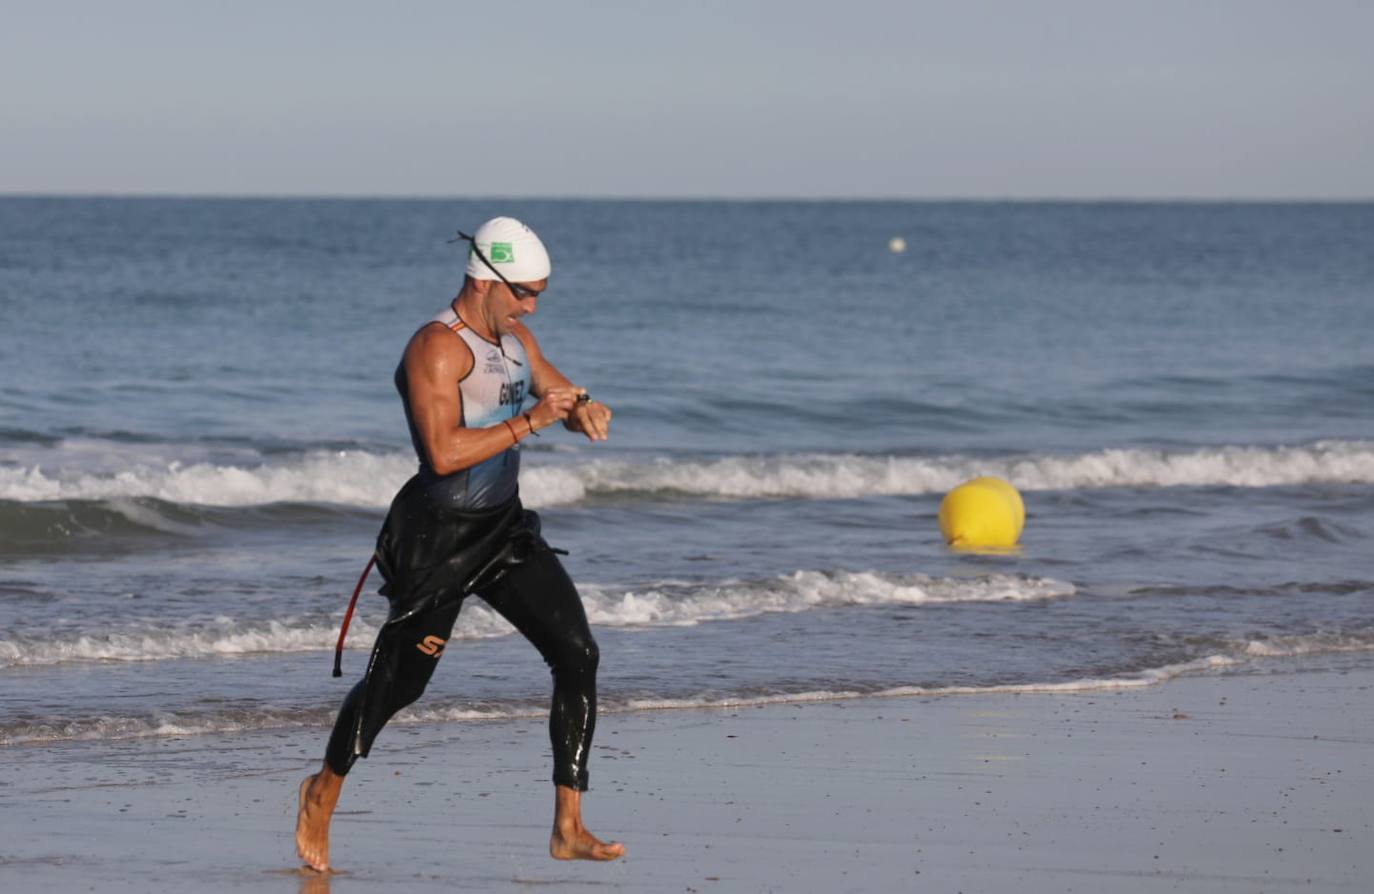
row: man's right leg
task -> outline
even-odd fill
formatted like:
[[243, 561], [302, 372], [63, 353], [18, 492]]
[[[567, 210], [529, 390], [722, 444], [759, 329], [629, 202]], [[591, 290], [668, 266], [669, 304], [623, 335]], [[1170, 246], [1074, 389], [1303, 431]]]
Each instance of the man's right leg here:
[[367, 674], [348, 694], [336, 720], [320, 772], [307, 777], [300, 785], [296, 840], [298, 853], [309, 868], [322, 872], [329, 869], [329, 825], [346, 776], [358, 756], [366, 755], [380, 729], [397, 711], [419, 699], [435, 669], [458, 616], [462, 600], [397, 622], [383, 625], [374, 648], [376, 655]]

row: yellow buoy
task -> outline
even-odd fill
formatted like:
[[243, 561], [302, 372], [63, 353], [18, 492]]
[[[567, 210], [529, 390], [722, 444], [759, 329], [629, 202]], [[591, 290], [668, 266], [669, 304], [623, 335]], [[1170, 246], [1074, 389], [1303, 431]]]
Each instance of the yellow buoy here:
[[1021, 496], [1011, 484], [1000, 478], [986, 476], [973, 479], [960, 485], [949, 492], [941, 502], [938, 515], [940, 530], [949, 545], [958, 548], [986, 548], [1001, 549], [1014, 547], [1018, 541], [1024, 525], [1025, 511]]
[[1011, 503], [1015, 516], [1015, 527], [1017, 539], [1024, 527], [1025, 513], [1024, 504], [1021, 496], [1017, 489], [1004, 479], [990, 476], [984, 476], [974, 479], [970, 482], [995, 488], [1002, 492]]

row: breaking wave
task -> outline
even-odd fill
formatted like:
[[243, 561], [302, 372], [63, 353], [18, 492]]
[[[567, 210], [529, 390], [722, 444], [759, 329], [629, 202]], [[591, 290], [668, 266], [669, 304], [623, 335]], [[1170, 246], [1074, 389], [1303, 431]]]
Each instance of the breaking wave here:
[[[15, 666], [51, 665], [87, 661], [153, 661], [186, 658], [202, 658], [267, 653], [279, 654], [332, 648], [338, 633], [337, 623], [314, 623], [289, 620], [273, 620], [260, 623], [245, 623], [222, 617], [206, 624], [182, 624], [175, 627], [131, 626], [115, 631], [71, 634], [57, 637], [15, 635], [0, 641], [0, 667]], [[370, 641], [377, 628], [358, 620], [350, 632], [350, 641]]]
[[28, 502], [67, 500], [113, 500], [121, 498], [146, 497], [173, 503], [221, 506], [245, 506], [279, 502], [319, 502], [385, 508], [400, 485], [416, 470], [414, 454], [378, 454], [355, 451], [316, 451], [294, 459], [257, 464], [229, 465], [200, 462], [140, 463], [119, 471], [45, 471], [37, 467], [0, 468], [0, 499]]
[[1311, 655], [1351, 652], [1374, 651], [1374, 631], [1361, 631], [1350, 633], [1320, 633], [1257, 638], [1244, 641], [1243, 654], [1248, 657], [1297, 657]]
[[1013, 574], [995, 574], [971, 578], [932, 578], [921, 574], [907, 575], [843, 572], [798, 571], [791, 574], [758, 581], [731, 581], [718, 584], [662, 583], [637, 591], [583, 587], [583, 600], [592, 623], [607, 626], [687, 626], [709, 621], [734, 620], [766, 613], [803, 611], [818, 607], [1044, 600], [1072, 595], [1076, 588], [1069, 582]]
[[706, 461], [663, 461], [639, 464], [609, 463], [536, 470], [535, 483], [563, 503], [591, 494], [670, 492], [706, 498], [793, 498], [838, 499], [882, 495], [913, 495], [941, 493], [976, 475], [998, 475], [1026, 491], [1189, 486], [1263, 487], [1316, 483], [1374, 483], [1374, 442], [1323, 442], [1302, 447], [1224, 447], [1171, 451], [1136, 448], [1109, 449], [1068, 456], [1046, 455], [998, 458], [944, 457], [878, 457], [847, 455], [799, 455], [768, 457], [732, 457]]
[[[767, 614], [849, 606], [918, 605], [981, 602], [1029, 602], [1069, 597], [1077, 592], [1073, 584], [1055, 579], [1009, 574], [991, 574], [965, 578], [934, 578], [918, 574], [803, 570], [771, 578], [703, 583], [664, 581], [640, 588], [585, 586], [581, 588], [588, 619], [598, 627], [649, 628], [731, 621]], [[149, 661], [298, 653], [333, 649], [338, 633], [339, 616], [249, 621], [220, 617], [203, 622], [184, 622], [171, 627], [137, 623], [114, 630], [15, 635], [0, 640], [0, 667], [53, 665], [97, 661]], [[1373, 629], [1344, 633], [1320, 633], [1239, 639], [1211, 637], [1194, 641], [1193, 648], [1239, 658], [1278, 657], [1374, 650]], [[514, 628], [479, 600], [471, 600], [463, 610], [453, 636], [460, 641], [508, 636]], [[362, 602], [346, 641], [350, 650], [369, 650], [385, 611], [375, 600]]]
[[[1323, 441], [1307, 445], [1274, 447], [1230, 446], [1175, 450], [1135, 448], [1104, 449], [1073, 455], [1027, 455], [996, 458], [876, 456], [842, 454], [737, 456], [710, 459], [608, 460], [543, 464], [528, 461], [520, 479], [525, 504], [536, 507], [568, 504], [599, 496], [671, 495], [710, 499], [800, 498], [833, 499], [942, 493], [975, 475], [998, 475], [1026, 491], [1191, 486], [1264, 487], [1321, 483], [1374, 483], [1374, 441]], [[147, 497], [179, 504], [246, 506], [277, 502], [330, 503], [382, 509], [416, 468], [413, 454], [326, 450], [260, 464], [227, 465], [204, 462], [136, 465], [119, 471], [50, 471], [35, 467], [0, 467], [0, 499], [23, 502]]]
[[[687, 626], [705, 622], [735, 620], [767, 613], [804, 611], [818, 607], [1039, 600], [1073, 595], [1072, 583], [1003, 573], [965, 579], [871, 573], [800, 571], [757, 581], [730, 581], [711, 583], [659, 582], [637, 590], [591, 586], [580, 588], [590, 622], [605, 627]], [[306, 652], [333, 648], [338, 634], [338, 617], [247, 622], [221, 617], [200, 624], [184, 623], [173, 627], [142, 625], [120, 629], [0, 639], [0, 666], [60, 664], [83, 661], [142, 661]], [[514, 633], [509, 623], [477, 599], [464, 607], [453, 637], [476, 640]], [[363, 602], [348, 635], [351, 649], [369, 649], [385, 610], [374, 602]]]

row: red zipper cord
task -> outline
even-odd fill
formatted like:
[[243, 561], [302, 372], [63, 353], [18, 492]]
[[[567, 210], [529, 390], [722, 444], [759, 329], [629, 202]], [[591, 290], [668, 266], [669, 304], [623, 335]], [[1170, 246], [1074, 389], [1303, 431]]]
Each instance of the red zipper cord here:
[[376, 561], [375, 552], [366, 565], [361, 575], [353, 593], [341, 625], [339, 636], [336, 645], [332, 677], [342, 677], [341, 662], [345, 639], [355, 608], [360, 593], [366, 579]]

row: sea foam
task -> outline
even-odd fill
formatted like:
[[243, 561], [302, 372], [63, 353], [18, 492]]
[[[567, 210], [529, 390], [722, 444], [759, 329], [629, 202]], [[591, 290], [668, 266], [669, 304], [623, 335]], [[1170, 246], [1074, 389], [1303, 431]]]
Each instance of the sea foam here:
[[[1374, 483], [1374, 441], [1323, 441], [1297, 447], [1226, 446], [1175, 450], [1116, 448], [1064, 455], [1040, 454], [979, 458], [958, 455], [925, 457], [836, 454], [789, 454], [693, 459], [665, 458], [644, 461], [600, 460], [543, 463], [540, 456], [528, 460], [520, 478], [523, 502], [534, 508], [576, 503], [588, 497], [661, 495], [669, 497], [724, 500], [793, 498], [846, 499], [886, 495], [940, 494], [975, 475], [997, 475], [1026, 491], [1191, 486], [1263, 487], [1325, 483]], [[0, 467], [0, 498], [22, 502], [150, 497], [187, 505], [244, 506], [278, 502], [330, 503], [382, 509], [416, 468], [413, 454], [323, 450], [259, 463], [227, 464], [136, 461], [115, 471], [24, 466]]]
[[[245, 622], [223, 617], [204, 624], [179, 624], [174, 627], [160, 628], [142, 624], [115, 629], [50, 636], [15, 635], [0, 641], [0, 667], [62, 664], [89, 661], [149, 661], [257, 654], [283, 654], [332, 648], [338, 633], [337, 624], [304, 622], [293, 619]], [[363, 621], [355, 621], [350, 636], [350, 643], [370, 642], [377, 629]]]
[[[931, 697], [975, 697], [993, 694], [1068, 694], [1141, 689], [1189, 675], [1239, 669], [1250, 663], [1284, 657], [1355, 651], [1374, 651], [1374, 628], [1354, 633], [1281, 636], [1266, 640], [1233, 640], [1219, 652], [1182, 662], [1150, 667], [1121, 675], [983, 685], [899, 686], [871, 690], [847, 689], [704, 695], [674, 698], [636, 697], [603, 699], [598, 709], [603, 713], [748, 707], [781, 704], [799, 704], [870, 698]], [[29, 719], [0, 724], [0, 746], [52, 741], [184, 736], [272, 729], [326, 726], [333, 718], [333, 706], [303, 709], [265, 706], [254, 709], [236, 709], [225, 712], [158, 712], [142, 715], [110, 715], [58, 720]], [[545, 717], [546, 704], [523, 701], [499, 702], [457, 701], [419, 704], [401, 711], [392, 723], [415, 724], [485, 721]]]
[[[599, 626], [624, 628], [678, 626], [733, 620], [774, 612], [797, 612], [829, 606], [1042, 600], [1074, 594], [1072, 583], [1003, 573], [973, 578], [931, 578], [924, 575], [803, 571], [771, 578], [707, 583], [657, 582], [633, 589], [584, 585], [580, 587], [589, 620]], [[143, 661], [307, 652], [334, 648], [338, 631], [338, 619], [325, 618], [243, 621], [221, 616], [208, 622], [158, 626], [146, 622], [113, 630], [101, 626], [91, 630], [0, 639], [0, 666], [62, 664], [87, 661]], [[513, 634], [510, 624], [479, 600], [472, 600], [464, 607], [454, 632], [455, 639], [481, 639]], [[375, 601], [362, 603], [346, 642], [351, 649], [369, 649], [386, 610]]]
[[[804, 570], [768, 578], [698, 583], [665, 580], [634, 588], [582, 585], [580, 589], [589, 620], [599, 627], [634, 629], [726, 622], [773, 613], [791, 613], [846, 606], [921, 605], [1042, 601], [1074, 596], [1076, 589], [1072, 583], [1049, 578], [1007, 574], [938, 578], [917, 574]], [[102, 626], [86, 632], [12, 636], [0, 640], [0, 666], [41, 666], [96, 661], [143, 661], [299, 653], [333, 649], [338, 633], [338, 617], [249, 621], [220, 617], [202, 623], [186, 622], [164, 628], [143, 622], [111, 630]], [[1374, 650], [1374, 629], [1342, 633], [1325, 632], [1260, 638], [1215, 640], [1213, 646], [1232, 659], [1296, 656]], [[465, 605], [452, 638], [459, 640], [487, 639], [514, 634], [511, 625], [478, 599]], [[364, 602], [350, 629], [347, 644], [350, 650], [369, 650], [385, 613], [384, 606]]]
[[730, 581], [716, 584], [662, 583], [635, 590], [589, 586], [581, 589], [591, 623], [607, 626], [688, 626], [711, 621], [734, 620], [766, 613], [803, 611], [823, 607], [880, 605], [913, 605], [961, 602], [993, 602], [1042, 600], [1073, 595], [1075, 588], [1071, 583], [1045, 578], [997, 573], [973, 578], [932, 578], [921, 574], [905, 575], [853, 572], [798, 571], [791, 574], [754, 581]]
[[846, 455], [790, 455], [724, 458], [701, 461], [661, 461], [636, 464], [605, 462], [555, 469], [531, 469], [531, 485], [547, 486], [550, 496], [565, 502], [580, 483], [583, 493], [662, 492], [708, 498], [787, 498], [844, 499], [878, 495], [914, 495], [943, 493], [976, 475], [996, 475], [1027, 491], [1188, 486], [1262, 487], [1317, 483], [1374, 483], [1374, 441], [1325, 441], [1303, 446], [1267, 447], [1231, 446], [1172, 451], [1138, 448], [1108, 449], [1073, 455], [1035, 455], [986, 458], [951, 456], [925, 458]]

